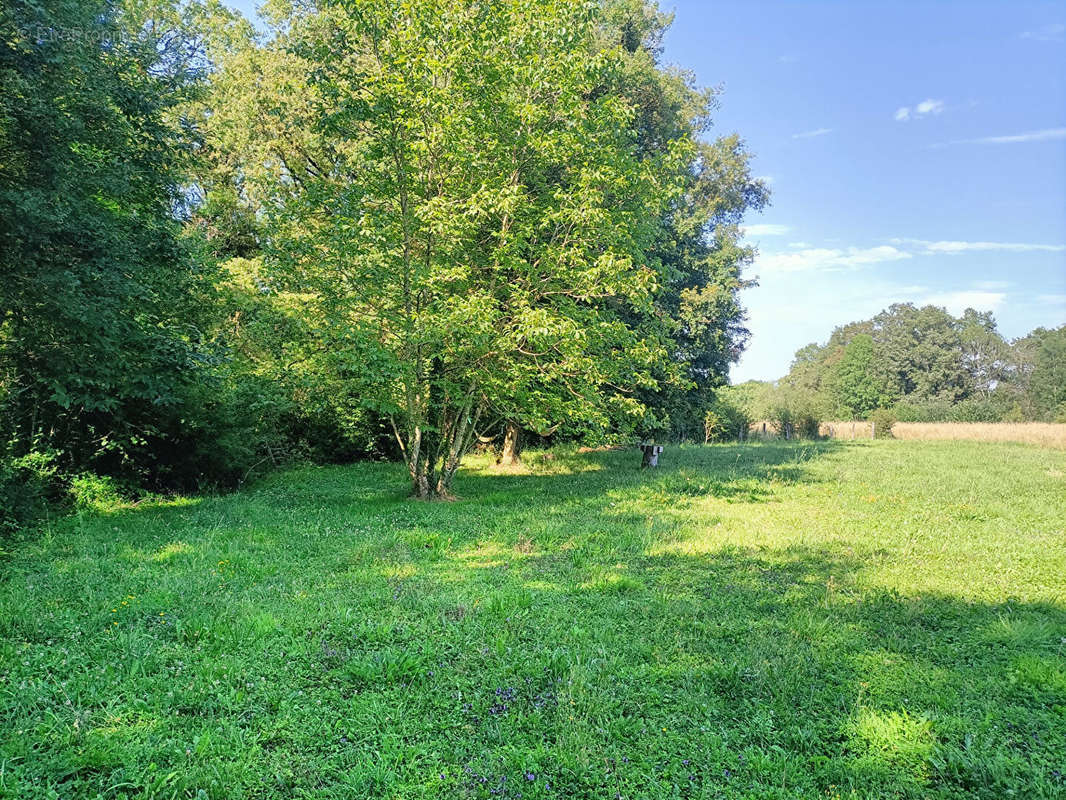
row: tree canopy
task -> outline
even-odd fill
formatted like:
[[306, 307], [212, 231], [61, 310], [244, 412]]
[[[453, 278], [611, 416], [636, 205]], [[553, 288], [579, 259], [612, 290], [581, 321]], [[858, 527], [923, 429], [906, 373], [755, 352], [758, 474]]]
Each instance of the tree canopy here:
[[294, 458], [402, 457], [419, 497], [446, 496], [464, 453], [506, 426], [591, 441], [638, 435], [692, 435], [747, 338], [739, 295], [753, 251], [739, 235], [743, 214], [768, 202], [767, 188], [750, 174], [748, 152], [738, 135], [709, 136], [715, 95], [659, 59], [668, 17], [643, 0], [555, 0], [267, 3], [263, 34], [212, 0], [14, 4], [3, 9], [0, 188], [3, 284], [0, 288], [0, 409], [8, 463], [36, 452], [67, 476], [89, 469], [138, 487], [229, 484], [268, 464]]

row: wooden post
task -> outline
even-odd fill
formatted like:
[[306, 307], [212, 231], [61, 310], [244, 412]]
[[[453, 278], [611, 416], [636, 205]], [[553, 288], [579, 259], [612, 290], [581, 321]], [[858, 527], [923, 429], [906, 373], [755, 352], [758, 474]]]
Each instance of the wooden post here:
[[871, 439], [875, 439], [876, 437], [876, 423], [873, 421], [871, 421]]

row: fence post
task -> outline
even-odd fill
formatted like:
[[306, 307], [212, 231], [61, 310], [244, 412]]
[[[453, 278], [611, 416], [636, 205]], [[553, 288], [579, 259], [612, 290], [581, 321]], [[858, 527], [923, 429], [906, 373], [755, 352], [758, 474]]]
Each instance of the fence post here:
[[876, 422], [872, 421], [871, 422], [871, 439], [875, 439], [876, 437]]

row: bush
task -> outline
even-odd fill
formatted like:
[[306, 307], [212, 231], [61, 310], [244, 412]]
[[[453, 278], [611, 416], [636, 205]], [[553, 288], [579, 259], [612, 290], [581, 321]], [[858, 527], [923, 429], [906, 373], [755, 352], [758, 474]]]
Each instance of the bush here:
[[875, 409], [868, 417], [874, 428], [875, 434], [877, 438], [892, 438], [892, 429], [897, 421], [895, 413], [890, 409], [882, 409]]
[[711, 406], [705, 413], [704, 424], [705, 442], [716, 441], [726, 441], [738, 438], [743, 433], [747, 431], [751, 421], [745, 413], [739, 406], [722, 399], [716, 399]]
[[123, 500], [113, 479], [106, 476], [99, 476], [92, 473], [84, 473], [75, 477], [70, 483], [69, 493], [76, 509], [83, 510], [101, 510], [112, 509], [122, 504]]
[[6, 457], [0, 460], [0, 533], [12, 533], [45, 517], [51, 506], [60, 504], [66, 498], [66, 485], [57, 465], [58, 454], [52, 451], [33, 451], [18, 457]]
[[802, 407], [797, 408], [781, 404], [772, 410], [771, 421], [778, 432], [782, 437], [786, 436], [786, 431], [791, 430], [792, 436], [814, 439], [818, 438], [821, 421], [818, 415], [808, 408]]

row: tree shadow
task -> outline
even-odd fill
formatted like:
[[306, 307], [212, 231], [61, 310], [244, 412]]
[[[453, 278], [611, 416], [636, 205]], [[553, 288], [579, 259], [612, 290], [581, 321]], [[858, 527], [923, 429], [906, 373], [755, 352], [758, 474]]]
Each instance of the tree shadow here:
[[187, 508], [134, 509], [78, 524], [16, 558], [0, 585], [5, 680], [29, 688], [0, 696], [0, 718], [13, 730], [29, 731], [2, 752], [26, 786], [54, 788], [60, 796], [136, 796], [497, 797], [961, 798], [1066, 796], [1066, 612], [1059, 604], [981, 603], [940, 593], [896, 594], [862, 580], [890, 551], [855, 555], [843, 541], [775, 547], [721, 546], [697, 554], [687, 548], [691, 527], [729, 524], [727, 503], [746, 513], [771, 509], [785, 487], [822, 481], [819, 464], [850, 445], [825, 441], [669, 450], [660, 469], [640, 471], [633, 452], [562, 455], [519, 475], [474, 468], [457, 485], [464, 499], [450, 504], [407, 503], [395, 489], [403, 470], [393, 464], [298, 470]]
[[[594, 797], [639, 785], [642, 796], [664, 796], [683, 786], [681, 796], [882, 797], [1057, 797], [1066, 794], [1062, 757], [1066, 747], [1065, 609], [1057, 605], [1009, 602], [985, 605], [930, 592], [906, 598], [887, 591], [861, 592], [853, 588], [864, 563], [828, 550], [794, 547], [781, 552], [734, 548], [702, 555], [647, 555], [605, 568], [599, 579], [582, 581], [557, 554], [534, 555], [517, 562], [464, 563], [459, 581], [452, 561], [426, 573], [414, 592], [452, 599], [480, 590], [489, 599], [463, 620], [442, 617], [444, 627], [478, 627], [470, 620], [480, 614], [508, 643], [506, 677], [470, 693], [471, 737], [457, 748], [477, 779], [506, 777], [505, 743], [523, 737], [522, 716], [546, 688], [580, 701], [597, 722], [558, 718], [546, 745], [557, 749], [552, 782], [564, 796]], [[613, 765], [606, 773], [580, 769], [563, 756], [573, 723], [582, 726], [599, 761]], [[499, 675], [498, 653], [488, 649], [477, 657], [445, 648], [435, 654], [451, 669]], [[560, 619], [572, 620], [570, 629], [556, 642], [544, 642], [538, 631], [560, 631]], [[511, 696], [515, 686], [532, 687], [514, 695], [513, 709], [499, 710], [500, 689]]]

